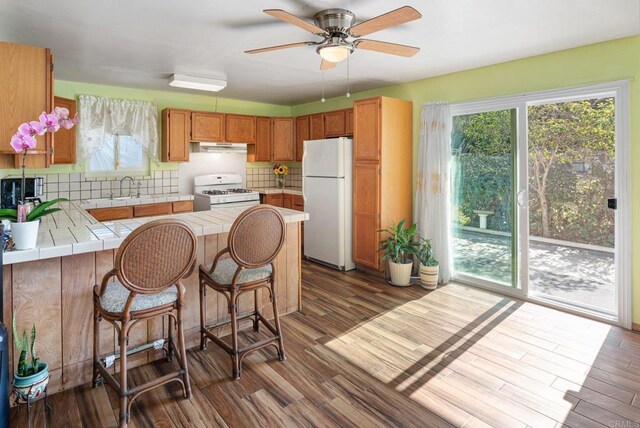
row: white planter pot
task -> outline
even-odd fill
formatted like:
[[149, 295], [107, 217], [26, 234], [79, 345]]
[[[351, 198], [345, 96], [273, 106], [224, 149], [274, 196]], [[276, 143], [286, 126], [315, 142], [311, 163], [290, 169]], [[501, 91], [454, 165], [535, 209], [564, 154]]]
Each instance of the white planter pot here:
[[16, 250], [25, 250], [35, 248], [36, 245], [40, 221], [32, 221], [30, 222], [25, 222], [19, 223], [11, 222], [11, 234]]
[[411, 278], [411, 273], [413, 264], [412, 262], [406, 263], [395, 263], [389, 260], [389, 267], [392, 285], [401, 286], [408, 286], [412, 284], [410, 282]]
[[439, 266], [428, 266], [420, 265], [419, 271], [421, 284], [422, 287], [429, 290], [433, 290], [437, 288], [439, 273]]

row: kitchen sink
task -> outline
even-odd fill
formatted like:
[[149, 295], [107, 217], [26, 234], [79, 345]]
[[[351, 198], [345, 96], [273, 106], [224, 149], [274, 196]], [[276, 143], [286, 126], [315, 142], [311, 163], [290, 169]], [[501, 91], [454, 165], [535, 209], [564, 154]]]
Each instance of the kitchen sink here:
[[82, 202], [85, 203], [93, 203], [111, 201], [118, 201], [134, 199], [134, 197], [132, 196], [124, 196], [120, 197], [112, 197], [114, 198], [107, 197], [101, 198], [83, 199]]

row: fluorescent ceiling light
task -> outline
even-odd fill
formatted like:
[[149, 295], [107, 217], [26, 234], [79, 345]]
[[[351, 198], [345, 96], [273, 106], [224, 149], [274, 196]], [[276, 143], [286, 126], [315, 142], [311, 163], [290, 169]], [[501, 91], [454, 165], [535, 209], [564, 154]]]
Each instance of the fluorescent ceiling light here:
[[344, 44], [337, 44], [333, 45], [321, 46], [318, 48], [318, 52], [323, 59], [327, 61], [335, 63], [340, 62], [346, 59], [353, 50], [351, 46]]
[[169, 86], [207, 91], [216, 92], [222, 90], [227, 86], [227, 80], [204, 78], [196, 77], [178, 74], [174, 74], [170, 77]]

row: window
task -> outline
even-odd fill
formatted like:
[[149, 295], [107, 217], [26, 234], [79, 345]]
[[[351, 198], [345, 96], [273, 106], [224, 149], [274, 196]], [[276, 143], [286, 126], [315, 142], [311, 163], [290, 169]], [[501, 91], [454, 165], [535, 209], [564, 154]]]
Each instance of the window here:
[[126, 135], [108, 135], [106, 138], [106, 143], [96, 150], [91, 157], [88, 167], [88, 172], [121, 172], [125, 173], [134, 172], [139, 172], [146, 173], [149, 169], [149, 157], [145, 154], [143, 146], [136, 141], [133, 137]]
[[140, 175], [148, 173], [150, 160], [158, 160], [159, 148], [157, 104], [143, 101], [115, 99], [81, 95], [79, 99], [79, 115], [82, 119], [78, 126], [78, 143], [77, 147], [78, 161], [84, 165], [88, 174], [105, 175]]

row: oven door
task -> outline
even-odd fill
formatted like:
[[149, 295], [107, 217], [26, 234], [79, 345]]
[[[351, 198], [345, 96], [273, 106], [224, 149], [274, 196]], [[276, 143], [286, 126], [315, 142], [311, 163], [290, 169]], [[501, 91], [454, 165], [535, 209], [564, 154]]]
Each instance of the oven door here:
[[236, 202], [222, 203], [212, 204], [211, 206], [211, 210], [214, 211], [217, 209], [226, 208], [247, 207], [247, 208], [253, 206], [258, 205], [260, 204], [259, 200], [254, 200], [250, 201], [240, 201]]

